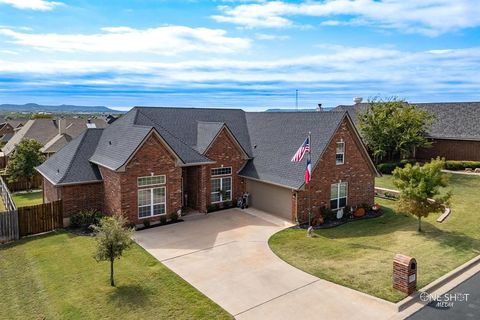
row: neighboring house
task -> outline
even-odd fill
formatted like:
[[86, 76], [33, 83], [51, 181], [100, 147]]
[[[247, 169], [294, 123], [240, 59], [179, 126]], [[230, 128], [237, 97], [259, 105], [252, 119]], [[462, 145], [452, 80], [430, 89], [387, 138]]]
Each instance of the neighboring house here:
[[4, 155], [7, 159], [12, 154], [15, 149], [16, 145], [24, 139], [34, 139], [43, 145], [42, 152], [49, 156], [59, 150], [74, 138], [76, 137], [86, 130], [88, 125], [93, 125], [99, 128], [104, 128], [108, 125], [104, 121], [99, 119], [89, 120], [78, 118], [64, 118], [60, 119], [36, 119], [28, 120], [13, 136], [2, 149]]
[[23, 125], [27, 120], [22, 118], [7, 120], [2, 118], [1, 120], [0, 118], [0, 146], [2, 146], [6, 144], [13, 136]]
[[[430, 112], [434, 117], [434, 121], [431, 127], [427, 132], [427, 136], [432, 143], [432, 147], [419, 149], [415, 151], [415, 158], [421, 160], [429, 160], [439, 156], [449, 160], [473, 160], [480, 161], [480, 102], [453, 102], [451, 103], [409, 103], [423, 110]], [[348, 111], [356, 124], [358, 113], [364, 111], [368, 108], [368, 103], [358, 103], [354, 105], [342, 105], [335, 108], [334, 111]]]
[[294, 221], [298, 218], [303, 222], [308, 214], [307, 190], [304, 183], [305, 161], [293, 164], [290, 159], [311, 131], [313, 172], [310, 192], [315, 213], [322, 206], [338, 209], [347, 206], [356, 206], [365, 203], [374, 204], [374, 178], [377, 172], [347, 112], [277, 113], [253, 113], [230, 109], [154, 108], [136, 107], [105, 129], [88, 129], [36, 169], [44, 176], [44, 202], [62, 199], [66, 216], [87, 208], [102, 210], [107, 214], [122, 213], [137, 225], [146, 219], [158, 220], [161, 215], [173, 213], [186, 207], [206, 213], [210, 206], [234, 202], [248, 190], [252, 206]]

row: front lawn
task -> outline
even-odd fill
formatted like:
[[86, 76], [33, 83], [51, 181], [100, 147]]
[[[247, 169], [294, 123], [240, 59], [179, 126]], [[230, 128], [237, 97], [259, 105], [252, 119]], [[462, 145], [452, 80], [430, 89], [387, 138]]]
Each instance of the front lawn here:
[[22, 207], [35, 205], [44, 203], [43, 202], [43, 194], [42, 190], [38, 191], [37, 189], [36, 191], [26, 192], [25, 191], [13, 193], [12, 195], [12, 199], [17, 207]]
[[[412, 217], [395, 213], [395, 201], [376, 199], [384, 208], [385, 214], [379, 218], [354, 222], [331, 229], [317, 230], [317, 238], [307, 238], [305, 230], [288, 229], [275, 234], [269, 241], [272, 250], [283, 259], [294, 266], [318, 277], [385, 299], [394, 302], [401, 300], [405, 295], [392, 288], [392, 261], [395, 254], [400, 253], [416, 257], [418, 264], [418, 289], [424, 286], [472, 258], [480, 253], [480, 205], [479, 200], [480, 178], [461, 175], [452, 175], [450, 180], [453, 191], [451, 216], [441, 224], [436, 222], [437, 214], [422, 220], [423, 233], [416, 233], [417, 220]], [[393, 188], [391, 176], [385, 176], [377, 179], [377, 185], [388, 188]]]
[[56, 232], [51, 234], [22, 240], [12, 244], [0, 246], [0, 270], [1, 274], [0, 289], [0, 319], [230, 319], [230, 315], [156, 260], [136, 244], [121, 259], [116, 261], [116, 288], [109, 286], [109, 264], [105, 262], [97, 263], [92, 257], [94, 250], [94, 238], [77, 236], [64, 232]]

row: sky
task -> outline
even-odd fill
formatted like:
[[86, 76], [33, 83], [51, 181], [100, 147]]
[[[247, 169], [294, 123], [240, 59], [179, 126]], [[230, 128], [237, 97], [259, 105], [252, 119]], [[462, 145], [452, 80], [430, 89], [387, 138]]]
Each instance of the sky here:
[[242, 108], [246, 110], [262, 110], [270, 108], [294, 108], [297, 89], [299, 108], [314, 108], [320, 103], [325, 107], [351, 103], [356, 95], [370, 100], [375, 97], [397, 97], [412, 102], [480, 101], [480, 5], [478, 0], [371, 0], [277, 1], [219, 0], [215, 1], [123, 0], [110, 1], [68, 0], [0, 0], [0, 103], [21, 103], [99, 105], [125, 110], [136, 105], [161, 106]]

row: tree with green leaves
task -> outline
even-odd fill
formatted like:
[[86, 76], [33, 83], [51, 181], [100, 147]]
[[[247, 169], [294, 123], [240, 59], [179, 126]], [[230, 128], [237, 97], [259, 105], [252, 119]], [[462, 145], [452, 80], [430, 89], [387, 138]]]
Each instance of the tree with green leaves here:
[[9, 181], [12, 182], [18, 181], [24, 179], [28, 181], [28, 190], [30, 190], [32, 180], [36, 172], [35, 168], [45, 161], [45, 155], [39, 150], [43, 147], [40, 143], [32, 139], [23, 139], [16, 147], [7, 164], [6, 171]]
[[403, 168], [396, 168], [393, 172], [393, 183], [400, 191], [400, 197], [398, 207], [399, 212], [411, 214], [418, 218], [418, 231], [421, 232], [421, 221], [422, 217], [427, 217], [431, 213], [443, 211], [446, 204], [447, 206], [451, 196], [450, 192], [442, 194], [441, 189], [448, 186], [448, 176], [441, 171], [444, 167], [446, 161], [438, 158], [421, 166], [418, 163], [414, 165], [408, 164]]
[[411, 156], [416, 148], [423, 147], [427, 147], [431, 145], [425, 134], [433, 120], [433, 115], [426, 111], [418, 109], [416, 106], [408, 104], [406, 101], [395, 98], [385, 99], [375, 99], [368, 101], [368, 107], [358, 115], [358, 120], [361, 134], [364, 141], [372, 153], [374, 158], [377, 163], [381, 160], [392, 160], [405, 159]]
[[110, 278], [111, 286], [115, 286], [114, 277], [114, 261], [122, 256], [123, 252], [129, 248], [132, 242], [131, 237], [135, 229], [126, 227], [128, 221], [121, 215], [115, 215], [110, 217], [108, 216], [101, 219], [98, 226], [92, 226], [96, 237], [96, 252], [94, 257], [97, 261], [110, 261]]

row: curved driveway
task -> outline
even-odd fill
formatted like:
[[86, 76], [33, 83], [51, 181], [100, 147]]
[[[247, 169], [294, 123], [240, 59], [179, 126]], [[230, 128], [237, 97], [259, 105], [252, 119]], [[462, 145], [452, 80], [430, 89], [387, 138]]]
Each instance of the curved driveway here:
[[271, 235], [292, 225], [285, 220], [254, 209], [241, 210], [231, 209], [205, 215], [185, 216], [185, 222], [136, 232], [134, 237], [135, 241], [160, 261], [226, 310], [239, 319], [388, 319], [396, 313], [393, 304], [320, 279], [295, 268], [278, 258], [269, 248], [268, 240]]

